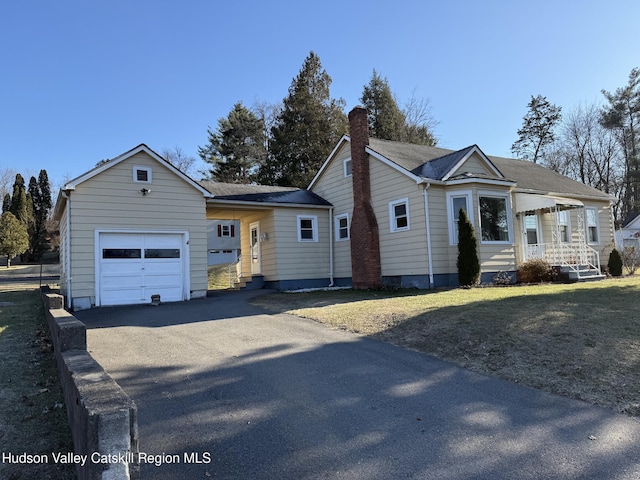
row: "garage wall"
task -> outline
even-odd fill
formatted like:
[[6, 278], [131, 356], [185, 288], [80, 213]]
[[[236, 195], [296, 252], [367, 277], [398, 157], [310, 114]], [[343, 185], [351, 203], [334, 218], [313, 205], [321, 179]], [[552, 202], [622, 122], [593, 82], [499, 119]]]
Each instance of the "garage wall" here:
[[[70, 201], [67, 205], [71, 215], [71, 242], [70, 249], [73, 260], [71, 271], [71, 288], [75, 306], [87, 308], [95, 303], [95, 278], [94, 239], [96, 230], [113, 229], [129, 229], [133, 231], [189, 231], [190, 277], [192, 297], [206, 296], [207, 282], [207, 246], [205, 201], [203, 194], [144, 152], [140, 152], [80, 184], [71, 192]], [[133, 181], [134, 166], [151, 168], [151, 183], [137, 183]], [[139, 191], [143, 188], [149, 189], [150, 193], [144, 195]]]

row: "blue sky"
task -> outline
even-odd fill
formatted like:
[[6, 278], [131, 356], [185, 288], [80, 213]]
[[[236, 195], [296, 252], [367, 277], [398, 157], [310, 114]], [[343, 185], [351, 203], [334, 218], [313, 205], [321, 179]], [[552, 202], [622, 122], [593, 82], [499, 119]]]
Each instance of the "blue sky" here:
[[601, 89], [613, 90], [624, 85], [632, 68], [640, 67], [639, 44], [640, 3], [635, 0], [583, 1], [566, 0], [406, 1], [252, 1], [220, 2], [212, 0], [108, 0], [35, 0], [26, 2], [4, 1], [0, 15], [0, 169], [12, 168], [28, 176], [46, 168], [54, 187], [90, 169], [101, 159], [112, 158], [143, 142], [158, 152], [178, 146], [187, 154], [197, 157], [197, 147], [207, 142], [207, 126], [215, 127], [238, 100], [250, 107], [255, 101], [276, 102], [282, 100], [310, 50], [316, 51], [332, 80], [331, 96], [345, 99], [347, 111], [356, 105], [374, 68], [386, 79], [402, 104], [413, 94], [430, 100], [440, 146], [458, 149], [477, 143], [486, 154], [508, 156], [531, 95], [541, 94], [567, 111], [581, 103], [602, 102]]

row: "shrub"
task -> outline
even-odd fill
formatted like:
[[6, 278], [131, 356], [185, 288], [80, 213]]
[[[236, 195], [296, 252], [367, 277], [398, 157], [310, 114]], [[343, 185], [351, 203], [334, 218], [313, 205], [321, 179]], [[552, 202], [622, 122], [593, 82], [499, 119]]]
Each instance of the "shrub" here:
[[542, 259], [532, 259], [521, 264], [518, 273], [518, 280], [522, 283], [536, 283], [553, 281], [555, 278], [555, 273], [551, 265], [546, 261]]
[[618, 250], [614, 248], [611, 252], [609, 256], [608, 264], [607, 264], [609, 272], [612, 276], [617, 277], [622, 276], [623, 261]]
[[625, 246], [620, 253], [622, 259], [622, 263], [624, 267], [629, 275], [634, 275], [636, 271], [640, 265], [640, 252], [633, 246]]
[[465, 211], [461, 208], [459, 212], [458, 231], [458, 248], [457, 267], [460, 286], [470, 286], [478, 283], [480, 276], [480, 265], [477, 254], [477, 241], [474, 230], [467, 216]]

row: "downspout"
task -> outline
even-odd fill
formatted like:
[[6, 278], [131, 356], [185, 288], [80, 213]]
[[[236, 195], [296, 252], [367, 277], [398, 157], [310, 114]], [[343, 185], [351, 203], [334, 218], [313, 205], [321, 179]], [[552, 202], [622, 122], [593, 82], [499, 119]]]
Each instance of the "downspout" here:
[[329, 209], [329, 274], [330, 280], [329, 287], [334, 287], [334, 263], [333, 240], [333, 207]]
[[63, 196], [67, 202], [66, 229], [66, 239], [65, 243], [66, 247], [65, 261], [65, 265], [67, 289], [67, 308], [70, 310], [72, 307], [71, 286], [72, 288], [71, 279], [71, 232], [71, 223], [70, 219], [71, 215], [71, 203], [70, 194], [63, 192]]
[[425, 211], [426, 231], [427, 239], [427, 252], [429, 275], [429, 287], [430, 289], [434, 288], [433, 261], [432, 254], [431, 239], [430, 218], [429, 214], [428, 193], [431, 183], [426, 183], [423, 190], [424, 201]]

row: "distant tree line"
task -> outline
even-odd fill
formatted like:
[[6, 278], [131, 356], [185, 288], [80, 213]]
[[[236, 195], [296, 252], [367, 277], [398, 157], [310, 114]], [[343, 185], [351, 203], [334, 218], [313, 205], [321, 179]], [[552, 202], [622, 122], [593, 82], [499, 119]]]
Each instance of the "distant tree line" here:
[[603, 102], [577, 106], [563, 116], [561, 107], [552, 104], [542, 95], [531, 97], [522, 127], [518, 132], [518, 138], [512, 147], [512, 152], [519, 158], [541, 163], [561, 173], [614, 196], [617, 200], [613, 206], [614, 217], [619, 223], [629, 215], [640, 211], [640, 69], [634, 68], [629, 75], [627, 84], [611, 92], [602, 89]]
[[[238, 101], [226, 117], [218, 119], [216, 128], [207, 128], [207, 144], [198, 148], [198, 155], [210, 165], [208, 177], [219, 182], [242, 183], [257, 183], [273, 185], [306, 187], [343, 134], [349, 133], [344, 100], [332, 98], [330, 94], [331, 76], [323, 69], [319, 57], [311, 51], [299, 73], [293, 80], [286, 96], [280, 104], [257, 103], [250, 109]], [[428, 101], [412, 97], [404, 108], [400, 108], [386, 78], [381, 77], [374, 69], [370, 82], [364, 86], [361, 102], [369, 110], [371, 135], [377, 138], [430, 145], [437, 144], [433, 129], [436, 124], [431, 115]]]
[[18, 255], [23, 255], [27, 261], [39, 261], [48, 248], [48, 226], [49, 216], [52, 206], [51, 188], [46, 170], [41, 170], [37, 179], [32, 176], [27, 186], [22, 175], [16, 174], [15, 179], [11, 193], [5, 193], [2, 205], [2, 216], [0, 220], [0, 255], [6, 256], [10, 263], [10, 259]]

